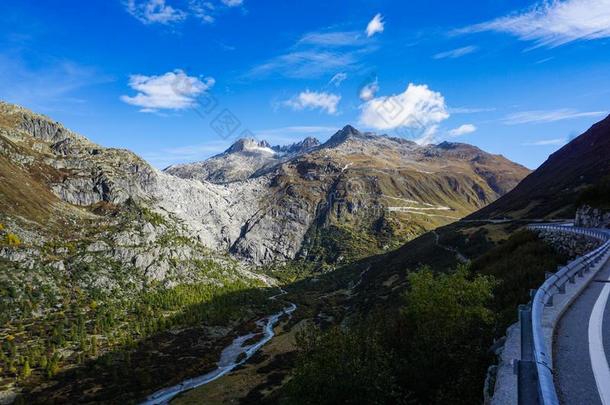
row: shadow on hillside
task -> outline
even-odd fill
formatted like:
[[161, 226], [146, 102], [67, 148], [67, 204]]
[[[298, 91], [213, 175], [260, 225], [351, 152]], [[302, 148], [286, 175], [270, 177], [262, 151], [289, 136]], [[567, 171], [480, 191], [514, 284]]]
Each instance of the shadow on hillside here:
[[278, 311], [285, 306], [285, 302], [265, 299], [264, 303], [256, 303], [248, 302], [248, 298], [263, 293], [268, 297], [278, 293], [278, 289], [274, 287], [261, 289], [253, 288], [225, 294], [208, 302], [190, 305], [171, 317], [183, 319], [191, 311], [204, 310], [208, 307], [231, 305], [241, 309], [239, 316], [221, 324], [204, 321], [200, 326], [162, 331], [128, 346], [119, 347], [93, 360], [88, 360], [81, 366], [60, 372], [53, 379], [56, 383], [50, 386], [26, 387], [27, 393], [20, 399], [28, 403], [86, 403], [90, 402], [103, 403], [135, 403], [158, 389], [176, 384], [185, 379], [204, 374], [214, 369], [223, 348], [230, 344], [235, 337], [257, 331], [256, 321]]
[[[298, 308], [291, 320], [291, 324], [307, 317], [323, 327], [338, 322], [357, 311], [366, 312], [374, 307], [398, 305], [405, 290], [409, 272], [426, 264], [436, 271], [446, 271], [454, 268], [457, 262], [455, 254], [439, 246], [434, 233], [427, 233], [393, 251], [359, 260], [326, 273], [315, 274], [284, 286], [289, 294], [272, 302], [265, 298], [277, 294], [278, 288], [247, 289], [217, 297], [208, 302], [188, 306], [172, 317], [184, 319], [186, 314], [196, 311], [203, 311], [210, 307], [234, 306], [242, 309], [239, 317], [220, 323], [218, 315], [215, 322], [206, 321], [200, 326], [159, 332], [132, 345], [118, 348], [78, 367], [64, 371], [55, 376], [53, 386], [32, 387], [24, 397], [27, 403], [69, 403], [78, 402], [135, 403], [161, 388], [174, 385], [185, 379], [205, 374], [215, 368], [221, 352], [236, 337], [257, 330], [256, 321], [278, 311], [286, 305], [284, 299], [297, 304]], [[488, 248], [484, 234], [478, 235], [467, 247], [455, 224], [436, 230], [442, 244], [456, 246], [469, 252]], [[253, 303], [252, 296], [265, 295], [264, 302]]]

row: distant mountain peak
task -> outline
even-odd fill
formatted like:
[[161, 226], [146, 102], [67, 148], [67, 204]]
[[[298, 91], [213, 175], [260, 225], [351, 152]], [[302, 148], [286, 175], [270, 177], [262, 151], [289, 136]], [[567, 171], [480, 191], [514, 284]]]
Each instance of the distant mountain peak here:
[[274, 145], [273, 149], [278, 152], [290, 155], [305, 153], [320, 145], [320, 141], [314, 137], [308, 137], [300, 141], [289, 145], [275, 146]]
[[259, 141], [253, 138], [242, 138], [238, 140], [225, 151], [224, 154], [229, 154], [241, 152], [253, 152], [268, 153], [272, 154], [276, 153], [268, 142], [264, 140]]
[[364, 134], [362, 133], [354, 127], [348, 124], [334, 134], [334, 135], [323, 145], [327, 147], [332, 147], [337, 146], [341, 144], [350, 139], [359, 138], [364, 138]]

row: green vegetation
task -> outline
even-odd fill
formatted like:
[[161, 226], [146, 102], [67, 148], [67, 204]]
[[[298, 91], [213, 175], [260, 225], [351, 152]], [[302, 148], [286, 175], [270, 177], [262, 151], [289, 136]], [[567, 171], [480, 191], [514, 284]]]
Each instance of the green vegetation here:
[[600, 180], [597, 184], [585, 188], [580, 195], [577, 201], [577, 207], [585, 204], [595, 208], [599, 208], [605, 210], [610, 210], [610, 176], [606, 176]]
[[357, 403], [376, 404], [401, 402], [401, 391], [393, 371], [393, 359], [383, 343], [382, 329], [370, 328], [372, 322], [363, 322], [346, 330], [335, 326], [324, 332], [317, 329], [308, 329], [298, 335], [297, 342], [299, 349], [298, 365], [293, 379], [286, 390], [292, 404], [342, 404]]
[[309, 242], [303, 250], [307, 252], [308, 259], [321, 263], [326, 266], [333, 265], [337, 263], [348, 263], [360, 258], [366, 257], [379, 252], [380, 250], [378, 243], [374, 238], [364, 233], [355, 231], [346, 226], [331, 225], [327, 227], [311, 229], [305, 239]]
[[22, 242], [18, 235], [12, 232], [8, 231], [2, 223], [0, 223], [0, 245], [3, 245], [15, 248], [20, 246]]
[[522, 230], [514, 234], [506, 241], [480, 257], [472, 263], [472, 269], [475, 273], [494, 276], [499, 282], [494, 291], [493, 309], [498, 315], [498, 323], [496, 329], [496, 334], [501, 337], [508, 326], [516, 320], [518, 304], [526, 304], [530, 300], [529, 293], [530, 289], [539, 287], [545, 279], [545, 272], [554, 272], [559, 265], [566, 262], [568, 258], [559, 254], [551, 247], [530, 231]]
[[142, 216], [145, 221], [155, 226], [166, 224], [166, 221], [164, 217], [158, 213], [157, 213], [146, 207], [139, 207]]
[[[142, 339], [166, 330], [200, 324], [225, 325], [238, 318], [251, 306], [267, 305], [267, 293], [261, 284], [248, 279], [223, 277], [221, 272], [226, 270], [209, 267], [207, 275], [215, 279], [215, 283], [184, 284], [169, 289], [161, 286], [147, 288], [124, 299], [102, 294], [98, 291], [85, 292], [81, 290], [63, 291], [56, 301], [61, 302], [62, 310], [50, 313], [42, 318], [32, 316], [30, 311], [40, 306], [38, 300], [44, 297], [32, 287], [23, 305], [7, 319], [11, 312], [3, 312], [3, 322], [7, 322], [5, 330], [15, 331], [15, 335], [8, 335], [4, 340], [0, 354], [1, 376], [26, 378], [34, 371], [38, 371], [50, 377], [54, 376], [64, 364], [81, 363], [84, 359], [97, 357], [101, 349], [107, 350], [119, 346], [129, 346]], [[7, 297], [18, 294], [14, 289], [3, 287]], [[65, 348], [74, 353], [67, 358], [62, 355]], [[9, 306], [9, 302], [2, 300], [2, 307]]]
[[[0, 386], [14, 384], [27, 390], [53, 380], [63, 383], [81, 381], [82, 373], [91, 373], [88, 379], [113, 378], [112, 367], [129, 368], [134, 351], [151, 352], [142, 344], [169, 331], [180, 333], [194, 328], [211, 327], [233, 328], [255, 316], [259, 317], [276, 309], [281, 303], [267, 300], [271, 292], [261, 280], [247, 276], [233, 260], [211, 255], [206, 249], [182, 234], [179, 222], [166, 220], [163, 216], [129, 201], [123, 209], [115, 211], [113, 218], [100, 221], [98, 217], [81, 225], [77, 232], [57, 238], [50, 237], [38, 246], [40, 253], [34, 266], [25, 266], [19, 262], [0, 259]], [[152, 245], [167, 253], [151, 257], [166, 264], [163, 281], [157, 281], [131, 261], [115, 259], [103, 246], [113, 246], [113, 235], [125, 234], [126, 248], [144, 255]], [[117, 384], [127, 384], [128, 399], [133, 401], [138, 390], [155, 388], [162, 383], [141, 373], [132, 373], [120, 376], [105, 388], [115, 389]], [[2, 226], [0, 243], [16, 247], [22, 243], [17, 235]], [[149, 246], [140, 243], [144, 223], [154, 226], [155, 243]], [[148, 366], [152, 369], [171, 358], [165, 354]], [[138, 364], [147, 364], [154, 359], [148, 355], [138, 358]], [[95, 242], [102, 242], [100, 250], [87, 248]], [[163, 353], [163, 347], [157, 347], [154, 352]], [[210, 357], [218, 355], [207, 348]], [[221, 333], [210, 341], [223, 338]], [[171, 333], [166, 339], [175, 339]], [[211, 360], [203, 356], [208, 365]], [[174, 361], [176, 368], [181, 363]]]
[[[365, 319], [358, 321], [347, 330], [332, 329], [322, 332], [311, 332], [300, 337], [299, 355], [295, 375], [286, 389], [286, 395], [295, 403], [424, 403], [455, 403], [472, 404], [480, 401], [482, 383], [490, 357], [486, 350], [493, 337], [494, 316], [491, 307], [495, 283], [492, 277], [472, 274], [466, 267], [459, 267], [456, 272], [434, 275], [427, 267], [409, 275], [410, 286], [398, 311], [373, 311]], [[346, 383], [350, 389], [344, 389]]]

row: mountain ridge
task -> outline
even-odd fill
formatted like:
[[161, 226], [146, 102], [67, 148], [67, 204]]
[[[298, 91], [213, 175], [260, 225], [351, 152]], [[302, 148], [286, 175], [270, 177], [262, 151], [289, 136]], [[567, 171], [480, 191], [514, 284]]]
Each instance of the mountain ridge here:
[[259, 160], [249, 161], [240, 150], [262, 148], [264, 156], [273, 156], [267, 149], [269, 144], [259, 141], [242, 142], [222, 156], [234, 159], [227, 167], [240, 173], [247, 172], [246, 179], [215, 184], [209, 179], [191, 175], [177, 176], [155, 169], [130, 151], [101, 147], [66, 129], [55, 121], [4, 103], [0, 115], [5, 127], [2, 134], [6, 145], [13, 141], [21, 152], [11, 154], [8, 145], [4, 147], [5, 157], [38, 177], [40, 186], [51, 191], [50, 197], [77, 207], [105, 204], [122, 205], [131, 200], [182, 221], [191, 236], [210, 248], [259, 264], [310, 256], [326, 261], [320, 243], [332, 235], [351, 241], [331, 260], [340, 260], [351, 249], [364, 254], [390, 248], [434, 227], [453, 221], [492, 201], [513, 187], [528, 170], [520, 166], [476, 149], [474, 154], [455, 154], [434, 146], [420, 146], [408, 141], [360, 132], [349, 125], [336, 133], [332, 142], [320, 145], [313, 138], [286, 148], [300, 151], [279, 162], [269, 159], [261, 169]]
[[579, 194], [585, 186], [594, 184], [610, 173], [610, 162], [607, 158], [610, 154], [610, 114], [607, 117], [593, 125], [589, 129], [555, 152], [537, 169], [529, 175], [514, 189], [509, 193], [483, 209], [471, 215], [468, 219], [519, 218], [572, 218], [576, 209], [575, 204]]

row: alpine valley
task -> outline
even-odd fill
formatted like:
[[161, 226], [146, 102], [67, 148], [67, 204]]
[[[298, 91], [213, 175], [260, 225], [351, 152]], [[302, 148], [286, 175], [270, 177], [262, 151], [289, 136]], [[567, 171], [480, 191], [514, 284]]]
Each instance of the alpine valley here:
[[[0, 252], [2, 401], [27, 403], [138, 402], [214, 403], [218, 402], [319, 403], [332, 389], [332, 379], [344, 374], [370, 403], [383, 390], [382, 404], [410, 397], [418, 401], [439, 403], [458, 394], [421, 370], [431, 359], [443, 365], [450, 381], [462, 363], [461, 404], [479, 398], [486, 368], [494, 362], [486, 349], [513, 319], [514, 309], [534, 280], [575, 252], [561, 252], [519, 230], [523, 201], [519, 194], [534, 181], [541, 198], [548, 198], [543, 185], [557, 180], [545, 174], [562, 153], [574, 156], [568, 165], [580, 165], [577, 153], [589, 153], [593, 137], [608, 134], [602, 123], [567, 146], [534, 173], [502, 156], [489, 154], [471, 145], [447, 142], [422, 146], [408, 140], [361, 132], [348, 124], [323, 143], [311, 137], [293, 145], [277, 146], [256, 139], [240, 139], [224, 152], [204, 161], [171, 166], [161, 172], [129, 151], [98, 146], [52, 119], [4, 102], [0, 106], [0, 194], [2, 246]], [[511, 246], [530, 246], [517, 266], [531, 267], [529, 260], [537, 260], [534, 279], [504, 279], [495, 258], [513, 254]], [[462, 314], [465, 323], [456, 324], [436, 313], [452, 303], [450, 290], [473, 294]], [[544, 218], [573, 215], [578, 199], [562, 199], [562, 208], [544, 211]], [[447, 341], [447, 348], [437, 353], [420, 340], [422, 330]], [[497, 298], [492, 304], [503, 317], [492, 321], [484, 304], [494, 290]], [[408, 368], [391, 364], [389, 355], [407, 359]], [[438, 329], [421, 323], [423, 319], [439, 319]], [[593, 173], [586, 187], [601, 187]], [[585, 177], [592, 169], [583, 165], [578, 171]], [[184, 383], [200, 376], [206, 383]], [[331, 395], [336, 400], [348, 382]], [[449, 361], [444, 350], [451, 350], [456, 357]], [[419, 305], [436, 302], [433, 309]], [[407, 378], [412, 385], [398, 383]]]

